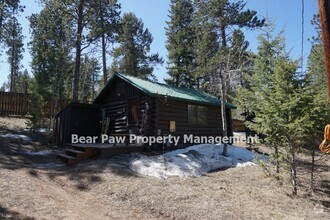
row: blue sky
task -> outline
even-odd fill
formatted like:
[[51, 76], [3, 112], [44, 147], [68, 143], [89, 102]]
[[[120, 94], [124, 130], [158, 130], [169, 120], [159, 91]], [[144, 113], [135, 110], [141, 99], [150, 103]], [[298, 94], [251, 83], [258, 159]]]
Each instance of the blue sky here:
[[[299, 59], [301, 52], [301, 4], [302, 0], [248, 0], [247, 8], [252, 9], [257, 11], [260, 17], [266, 17], [267, 13], [270, 18], [275, 21], [277, 28], [277, 32], [284, 28], [287, 41], [288, 50], [292, 48], [292, 56]], [[170, 0], [118, 0], [122, 6], [122, 12], [133, 12], [142, 19], [145, 25], [153, 35], [154, 40], [151, 48], [151, 52], [157, 52], [166, 60], [167, 51], [165, 47], [166, 37], [165, 32], [166, 22], [168, 19], [168, 15]], [[31, 58], [26, 44], [30, 41], [29, 32], [29, 23], [26, 16], [39, 12], [41, 8], [35, 0], [21, 0], [21, 3], [26, 6], [25, 12], [19, 19], [23, 28], [23, 34], [26, 36], [25, 41], [25, 51], [23, 63], [24, 67], [30, 71], [30, 66]], [[305, 39], [304, 56], [306, 61], [311, 46], [308, 39], [315, 35], [314, 27], [310, 24], [313, 14], [318, 12], [317, 0], [305, 0]], [[0, 57], [0, 85], [7, 80], [9, 70], [6, 57], [3, 53]], [[248, 41], [250, 42], [250, 50], [256, 51], [258, 42], [257, 37], [261, 32], [255, 31], [244, 30]], [[154, 72], [160, 81], [167, 77], [166, 72], [166, 61], [163, 66], [159, 66]]]

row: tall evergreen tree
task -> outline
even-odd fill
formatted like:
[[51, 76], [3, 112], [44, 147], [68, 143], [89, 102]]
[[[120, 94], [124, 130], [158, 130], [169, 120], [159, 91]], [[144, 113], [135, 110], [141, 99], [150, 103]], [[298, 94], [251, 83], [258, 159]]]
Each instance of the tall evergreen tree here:
[[207, 92], [211, 92], [211, 89], [209, 89], [209, 82], [216, 78], [216, 72], [214, 71], [212, 62], [219, 50], [219, 45], [217, 33], [214, 27], [213, 23], [210, 22], [209, 11], [210, 13], [210, 7], [209, 0], [194, 0], [194, 6], [195, 10], [193, 23], [195, 38], [195, 52], [195, 60], [196, 68], [194, 74], [195, 85], [197, 89], [201, 89]]
[[57, 14], [66, 19], [73, 33], [75, 58], [74, 61], [74, 71], [72, 83], [72, 102], [79, 102], [79, 94], [83, 94], [78, 90], [80, 89], [81, 69], [82, 64], [81, 62], [83, 50], [89, 48], [91, 44], [94, 44], [101, 40], [101, 42], [103, 73], [104, 82], [107, 80], [107, 71], [106, 56], [107, 42], [114, 43], [116, 34], [117, 35], [120, 18], [120, 6], [116, 0], [98, 0], [94, 1], [88, 0], [66, 0], [62, 1], [56, 0], [41, 0], [45, 3], [51, 4], [61, 9]]
[[116, 72], [120, 72], [125, 74], [134, 76], [142, 78], [155, 77], [152, 74], [155, 65], [162, 64], [163, 62], [162, 58], [159, 57], [158, 53], [154, 54], [150, 54], [150, 46], [153, 40], [152, 36], [148, 29], [144, 29], [144, 25], [141, 19], [137, 18], [133, 13], [125, 13], [122, 19], [121, 30], [118, 39], [119, 46], [113, 49], [112, 56], [113, 54], [113, 62], [111, 70], [112, 73]]
[[93, 12], [91, 19], [91, 30], [90, 34], [89, 39], [93, 42], [100, 39], [101, 45], [102, 57], [103, 79], [104, 86], [107, 82], [107, 77], [108, 73], [107, 68], [107, 56], [106, 58], [107, 50], [107, 45], [110, 43], [114, 43], [118, 34], [120, 25], [120, 10], [121, 6], [117, 2], [117, 0], [97, 0], [92, 4]]
[[23, 58], [24, 48], [23, 38], [24, 39], [22, 32], [22, 28], [17, 19], [17, 16], [19, 12], [19, 5], [15, 5], [15, 6], [11, 8], [11, 17], [9, 18], [4, 30], [3, 35], [5, 45], [7, 49], [6, 53], [8, 57], [8, 61], [10, 68], [10, 73], [9, 78], [10, 86], [9, 90], [12, 92], [15, 92], [15, 84], [21, 68], [22, 67], [21, 62]]
[[100, 83], [100, 75], [99, 77], [100, 68], [99, 64], [96, 58], [90, 58], [86, 55], [83, 60], [81, 69], [82, 69], [81, 73], [80, 86], [80, 90], [81, 94], [80, 95], [82, 104], [83, 103], [91, 103], [94, 99], [96, 96], [96, 92]]
[[15, 89], [14, 89], [16, 92], [28, 94], [28, 90], [31, 79], [27, 70], [26, 68], [23, 72], [19, 72], [19, 74], [16, 81]]
[[[246, 1], [242, 0], [232, 2], [228, 0], [210, 0], [205, 2], [209, 5], [208, 14], [208, 20], [217, 36], [218, 50], [209, 65], [211, 70], [210, 72], [219, 72], [220, 63], [225, 63], [226, 72], [230, 73], [229, 76], [228, 88], [225, 89], [233, 96], [233, 91], [229, 91], [229, 88], [235, 88], [230, 84], [238, 80], [234, 78], [242, 78], [243, 70], [247, 61], [247, 55], [246, 51], [249, 43], [245, 40], [244, 33], [239, 29], [244, 28], [248, 28], [253, 29], [264, 25], [265, 21], [258, 18], [256, 11], [245, 9]], [[212, 76], [210, 77], [206, 75], [206, 81], [209, 85], [206, 87], [214, 91], [213, 87], [218, 87], [217, 76]]]
[[170, 78], [166, 79], [167, 83], [177, 86], [193, 87], [195, 83], [194, 77], [195, 65], [195, 50], [194, 46], [195, 38], [195, 32], [193, 24], [194, 7], [193, 6], [192, 0], [171, 0], [171, 7], [169, 16], [170, 20], [167, 24], [166, 32], [167, 38], [166, 47], [168, 51], [168, 73]]
[[323, 137], [323, 130], [325, 125], [329, 123], [330, 119], [330, 112], [328, 102], [328, 97], [325, 65], [324, 64], [324, 51], [321, 38], [320, 26], [319, 19], [319, 15], [314, 15], [313, 19], [311, 23], [316, 28], [317, 35], [312, 38], [312, 48], [309, 55], [308, 60], [307, 72], [304, 79], [306, 83], [305, 88], [306, 92], [305, 93], [310, 96], [309, 109], [309, 117], [306, 121], [310, 126], [310, 130], [308, 133], [308, 137], [306, 145], [310, 149], [311, 155], [311, 168], [310, 185], [310, 189], [314, 190], [315, 180], [314, 176], [316, 172], [316, 150], [321, 142]]
[[42, 0], [42, 2], [51, 4], [61, 9], [58, 12], [58, 16], [63, 18], [67, 18], [67, 22], [71, 25], [72, 32], [74, 32], [74, 45], [75, 57], [74, 61], [75, 63], [74, 67], [72, 97], [72, 102], [79, 102], [79, 83], [81, 68], [81, 61], [82, 51], [90, 46], [91, 42], [87, 40], [89, 40], [88, 35], [90, 30], [91, 24], [92, 16], [94, 12], [94, 1], [90, 0]]
[[[42, 106], [47, 104], [54, 107], [55, 111], [59, 111], [61, 107], [61, 101], [70, 99], [68, 95], [72, 95], [72, 81], [73, 63], [71, 55], [71, 51], [74, 45], [70, 19], [66, 16], [58, 16], [63, 10], [63, 5], [58, 4], [54, 1], [47, 1], [39, 14], [33, 14], [29, 17], [32, 40], [30, 43], [30, 53], [32, 57], [32, 61], [31, 65], [34, 78], [31, 84], [30, 91], [35, 95], [31, 99], [35, 99], [35, 102], [31, 102], [31, 105], [39, 105], [43, 102]], [[31, 114], [37, 114], [42, 113], [39, 106], [34, 106]], [[32, 116], [37, 119], [43, 116]], [[37, 123], [38, 119], [34, 122]]]
[[74, 24], [75, 30], [75, 66], [74, 70], [72, 100], [74, 102], [79, 102], [79, 83], [81, 67], [81, 54], [83, 50], [83, 45], [85, 37], [84, 35], [84, 31], [88, 23], [88, 17], [90, 13], [91, 7], [87, 4], [91, 2], [87, 0], [67, 0], [63, 3], [67, 5], [66, 6], [67, 11], [64, 12], [70, 15], [71, 22]]
[[[268, 93], [265, 89], [266, 89], [271, 77], [274, 73], [275, 67], [275, 62], [281, 55], [285, 48], [284, 38], [282, 32], [273, 38], [272, 34], [274, 27], [269, 25], [266, 30], [263, 34], [258, 37], [259, 42], [258, 49], [258, 53], [254, 61], [254, 68], [253, 73], [249, 76], [245, 76], [246, 84], [238, 90], [238, 94], [236, 98], [236, 102], [240, 109], [244, 109], [246, 116], [251, 117], [255, 115], [259, 110], [258, 108], [263, 101], [259, 99], [258, 94], [261, 97], [267, 97]], [[279, 173], [279, 153], [278, 146], [270, 144], [270, 147], [273, 147], [274, 151], [273, 157], [276, 164], [276, 173]], [[257, 126], [258, 124], [251, 123], [247, 126], [253, 130], [254, 130], [254, 125]], [[262, 124], [262, 121], [258, 122]]]
[[239, 106], [248, 110], [254, 117], [252, 122], [248, 123], [248, 127], [258, 133], [265, 135], [266, 144], [274, 149], [274, 153], [273, 157], [276, 163], [276, 172], [279, 173], [279, 169], [280, 161], [288, 164], [292, 187], [292, 193], [297, 195], [297, 153], [304, 144], [309, 132], [311, 128], [311, 124], [307, 122], [310, 117], [310, 96], [306, 95], [303, 81], [297, 72], [298, 66], [298, 62], [290, 59], [288, 54], [285, 53], [285, 41], [281, 34], [273, 38], [271, 32], [267, 32], [259, 38], [258, 54], [255, 63], [254, 72], [248, 80], [249, 86], [240, 90], [239, 95]]
[[[195, 36], [200, 35], [199, 31], [201, 30], [204, 36], [212, 33], [214, 43], [210, 42], [210, 37], [206, 37], [202, 45], [213, 45], [213, 49], [218, 49], [214, 54], [212, 50], [212, 56], [208, 58], [206, 63], [203, 58], [202, 50], [197, 46], [196, 57], [197, 69], [202, 66], [207, 66], [204, 77], [198, 80], [204, 82], [204, 86], [202, 86], [206, 91], [218, 96], [224, 101], [229, 99], [227, 94], [233, 94], [228, 88], [232, 88], [231, 84], [234, 72], [238, 69], [242, 69], [243, 62], [241, 58], [247, 47], [245, 42], [243, 33], [236, 29], [245, 27], [248, 28], [254, 28], [264, 26], [264, 20], [261, 20], [256, 16], [257, 12], [250, 10], [245, 10], [246, 1], [242, 0], [232, 2], [228, 0], [207, 0], [199, 1], [195, 0], [195, 14], [205, 22], [194, 22], [197, 26]], [[223, 134], [226, 134], [227, 125], [223, 125]], [[227, 148], [225, 144], [223, 154], [226, 155]], [[217, 42], [217, 48], [213, 44]], [[223, 117], [222, 121], [225, 123], [226, 121]], [[222, 115], [225, 115], [223, 108]], [[203, 74], [198, 74], [200, 78]], [[197, 42], [199, 41], [199, 37], [197, 37]], [[241, 61], [239, 64], [236, 60]], [[204, 28], [203, 26], [211, 29]]]
[[[23, 12], [24, 8], [25, 7], [20, 4], [20, 0], [0, 0], [0, 45], [3, 41], [3, 37], [4, 38], [3, 34], [5, 30], [7, 27], [9, 21], [18, 14], [22, 12]], [[13, 16], [13, 12], [15, 13]]]
[[308, 59], [308, 67], [307, 72], [304, 79], [306, 83], [305, 87], [305, 92], [310, 98], [308, 105], [309, 118], [307, 119], [305, 123], [311, 125], [308, 133], [308, 137], [305, 144], [310, 151], [311, 159], [311, 168], [310, 189], [314, 191], [315, 181], [314, 176], [316, 172], [317, 168], [315, 159], [319, 144], [322, 142], [323, 134], [324, 127], [329, 123], [330, 119], [330, 112], [328, 102], [328, 97], [325, 65], [324, 64], [324, 55], [323, 48], [322, 44], [314, 42]]
[[244, 33], [240, 30], [235, 30], [231, 39], [230, 38], [231, 44], [230, 48], [231, 52], [230, 63], [229, 69], [232, 70], [239, 70], [238, 73], [238, 82], [234, 82], [230, 84], [233, 86], [237, 86], [234, 84], [238, 84], [241, 85], [242, 83], [242, 79], [243, 69], [247, 64], [249, 59], [249, 55], [250, 55], [247, 51], [250, 42], [246, 41]]
[[254, 28], [263, 26], [266, 20], [261, 20], [256, 16], [257, 12], [249, 9], [245, 10], [244, 9], [246, 5], [246, 1], [244, 0], [233, 1], [227, 0], [210, 0], [211, 8], [210, 15], [212, 21], [215, 25], [218, 31], [220, 38], [221, 47], [225, 49], [228, 45], [228, 38], [230, 35], [229, 30], [235, 28], [242, 28], [244, 27], [253, 29]]

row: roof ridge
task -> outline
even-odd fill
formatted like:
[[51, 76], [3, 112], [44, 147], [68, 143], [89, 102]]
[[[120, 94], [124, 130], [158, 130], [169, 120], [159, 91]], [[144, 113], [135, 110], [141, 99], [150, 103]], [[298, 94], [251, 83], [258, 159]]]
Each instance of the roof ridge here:
[[[135, 76], [131, 76], [126, 74], [120, 73], [115, 73], [109, 80], [107, 84], [102, 90], [99, 95], [95, 98], [94, 103], [96, 103], [100, 96], [101, 96], [105, 93], [105, 89], [108, 87], [115, 77], [121, 78], [121, 79], [134, 86], [138, 89], [147, 94], [154, 97], [165, 96], [171, 97], [172, 99], [183, 100], [199, 103], [219, 106], [221, 104], [222, 100], [215, 96], [203, 91], [194, 88], [180, 87], [163, 83], [151, 81], [150, 79], [143, 79]], [[237, 107], [229, 102], [225, 102], [226, 106], [230, 108], [235, 108]]]
[[150, 79], [145, 79], [134, 76], [126, 75], [128, 74], [118, 73], [114, 73], [120, 75], [121, 75], [125, 77], [129, 77], [144, 81], [156, 84], [165, 86], [173, 88], [182, 89], [191, 90], [197, 92], [203, 93], [203, 94], [217, 98], [217, 97], [204, 91], [196, 89], [197, 88], [192, 88], [176, 86], [164, 83], [157, 82], [149, 80]]

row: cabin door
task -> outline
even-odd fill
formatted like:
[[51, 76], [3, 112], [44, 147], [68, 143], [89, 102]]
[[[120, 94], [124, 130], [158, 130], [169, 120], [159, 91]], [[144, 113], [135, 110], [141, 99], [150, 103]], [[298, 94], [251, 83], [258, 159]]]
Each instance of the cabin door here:
[[139, 118], [139, 99], [131, 99], [129, 100], [128, 101], [128, 114], [127, 121], [129, 132], [133, 134], [138, 134]]

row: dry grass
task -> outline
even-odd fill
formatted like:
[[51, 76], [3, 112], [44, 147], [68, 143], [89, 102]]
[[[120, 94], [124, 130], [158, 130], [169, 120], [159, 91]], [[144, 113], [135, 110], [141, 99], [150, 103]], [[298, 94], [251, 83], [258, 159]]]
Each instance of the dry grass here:
[[29, 121], [24, 118], [20, 118], [6, 117], [0, 117], [0, 128], [4, 129], [17, 130], [19, 131], [24, 129], [28, 128], [27, 122]]
[[[47, 143], [40, 141], [28, 145], [17, 141], [13, 142], [8, 140], [0, 139], [0, 218], [15, 219], [328, 219], [330, 212], [330, 187], [329, 161], [322, 167], [318, 167], [319, 171], [317, 175], [317, 190], [312, 194], [308, 193], [306, 186], [308, 182], [308, 174], [304, 174], [308, 168], [308, 164], [301, 163], [301, 171], [299, 193], [298, 197], [291, 197], [290, 188], [287, 175], [283, 175], [280, 181], [265, 176], [260, 166], [252, 166], [229, 169], [208, 174], [199, 178], [173, 178], [162, 180], [149, 177], [137, 176], [128, 169], [128, 163], [124, 156], [118, 156], [107, 159], [94, 159], [76, 166], [45, 169], [38, 169], [33, 166], [36, 162], [54, 162], [55, 158], [51, 156], [46, 158], [39, 156], [30, 157], [20, 154], [20, 150], [27, 148], [31, 149]], [[14, 124], [8, 127], [0, 126], [0, 133], [6, 132], [11, 129], [18, 129]]]

